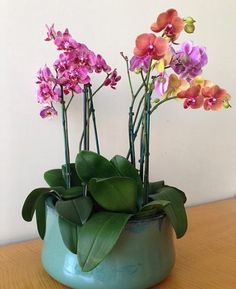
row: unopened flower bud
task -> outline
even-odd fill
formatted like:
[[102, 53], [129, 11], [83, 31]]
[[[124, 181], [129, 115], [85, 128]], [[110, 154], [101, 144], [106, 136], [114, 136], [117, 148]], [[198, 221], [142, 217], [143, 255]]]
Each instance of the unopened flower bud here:
[[153, 81], [152, 83], [151, 81], [148, 85], [148, 87], [149, 91], [153, 91], [155, 86], [154, 85]]
[[133, 71], [137, 74], [141, 73], [142, 69], [138, 68]]
[[196, 22], [193, 18], [189, 16], [190, 17], [187, 17], [183, 19], [186, 24], [188, 24], [192, 25]]
[[232, 106], [230, 105], [228, 100], [224, 100], [223, 104], [224, 108], [228, 109], [229, 108]]
[[195, 26], [192, 24], [186, 24], [184, 28], [185, 32], [190, 34], [194, 32], [195, 30]]

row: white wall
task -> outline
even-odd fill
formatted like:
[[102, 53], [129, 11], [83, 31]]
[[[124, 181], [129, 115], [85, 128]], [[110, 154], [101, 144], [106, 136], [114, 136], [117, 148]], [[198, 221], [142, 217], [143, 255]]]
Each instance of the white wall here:
[[[119, 54], [121, 50], [131, 56], [135, 37], [139, 34], [147, 31], [159, 12], [174, 6], [182, 16], [192, 15], [197, 21], [196, 33], [189, 36], [198, 43], [206, 46], [210, 61], [204, 75], [227, 89], [232, 96], [236, 95], [235, 80], [235, 63], [236, 41], [235, 34], [236, 4], [235, 0], [218, 1], [215, 3], [203, 0], [145, 0], [121, 0], [117, 1], [103, 0], [84, 1], [80, 0], [61, 1], [31, 0], [0, 0], [1, 46], [1, 68], [0, 86], [1, 100], [0, 179], [0, 244], [36, 237], [35, 223], [25, 223], [21, 218], [21, 209], [24, 199], [32, 189], [45, 185], [42, 177], [44, 170], [60, 166], [63, 161], [62, 133], [60, 126], [60, 119], [49, 121], [40, 119], [38, 115], [39, 106], [36, 102], [35, 91], [35, 72], [46, 63], [51, 64], [57, 53], [52, 43], [44, 43], [45, 31], [44, 24], [55, 23], [57, 28], [62, 30], [67, 26], [75, 38], [85, 43], [92, 49], [103, 54], [112, 66], [116, 66], [124, 78], [116, 91], [106, 90], [97, 99], [97, 112], [99, 123], [99, 129], [102, 140], [102, 151], [108, 158], [117, 153], [125, 154], [127, 150], [126, 126], [129, 96], [124, 63]], [[151, 173], [152, 179], [164, 179], [170, 184], [182, 188], [188, 196], [188, 205], [196, 204], [235, 196], [236, 188], [236, 115], [235, 111], [236, 103], [233, 97], [231, 110], [216, 113], [200, 111], [186, 111], [182, 108], [181, 103], [175, 102], [162, 107], [154, 117], [153, 126]], [[73, 159], [76, 155], [81, 124], [80, 102], [71, 110], [71, 118], [73, 122], [70, 127], [72, 137], [71, 146]]]

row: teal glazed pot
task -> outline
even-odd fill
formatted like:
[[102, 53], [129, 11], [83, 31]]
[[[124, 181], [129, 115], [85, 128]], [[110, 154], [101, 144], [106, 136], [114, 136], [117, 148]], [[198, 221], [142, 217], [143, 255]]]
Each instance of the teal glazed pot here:
[[162, 281], [170, 272], [174, 264], [175, 256], [173, 242], [173, 233], [172, 228], [167, 218], [163, 215], [156, 218], [131, 221], [127, 224], [118, 241], [110, 253], [96, 268], [89, 272], [82, 272], [76, 255], [70, 252], [65, 246], [61, 237], [58, 221], [58, 215], [55, 209], [51, 206], [47, 205], [47, 227], [42, 252], [42, 262], [45, 269], [53, 278], [65, 285], [75, 289], [144, 289], [149, 288]]

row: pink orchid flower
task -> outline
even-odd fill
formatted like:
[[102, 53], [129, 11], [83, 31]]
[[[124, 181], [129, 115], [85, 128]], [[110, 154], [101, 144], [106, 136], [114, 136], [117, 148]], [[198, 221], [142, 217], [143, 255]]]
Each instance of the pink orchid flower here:
[[79, 46], [78, 45], [77, 41], [72, 38], [70, 34], [68, 29], [66, 29], [63, 33], [59, 31], [57, 33], [56, 37], [54, 41], [55, 44], [58, 48], [58, 50], [63, 50], [67, 51], [70, 50], [75, 49]]
[[54, 28], [54, 24], [53, 23], [51, 27], [50, 28], [47, 24], [46, 27], [48, 31], [47, 32], [47, 39], [46, 37], [45, 41], [50, 41], [56, 38], [57, 34], [57, 33]]
[[166, 92], [168, 88], [169, 84], [169, 75], [165, 72], [161, 73], [160, 74], [157, 78], [155, 82], [155, 90], [158, 97], [159, 97], [163, 96]]
[[43, 118], [51, 118], [55, 116], [57, 116], [57, 112], [54, 107], [50, 106], [47, 106], [43, 108], [40, 112], [40, 116]]
[[112, 89], [116, 89], [116, 84], [117, 86], [118, 80], [119, 82], [121, 78], [122, 77], [117, 74], [117, 70], [115, 68], [112, 73], [109, 76], [104, 82], [105, 87], [106, 86], [110, 86]]
[[42, 82], [54, 81], [55, 79], [51, 71], [47, 65], [45, 65], [42, 69], [41, 67], [37, 73], [37, 75], [38, 81], [35, 83], [39, 83], [38, 84]]
[[103, 71], [109, 73], [111, 71], [111, 67], [107, 65], [107, 64], [104, 58], [99, 54], [98, 54], [96, 58], [95, 68], [95, 72], [98, 73], [102, 72]]
[[52, 101], [59, 102], [61, 99], [61, 93], [60, 89], [56, 87], [53, 90], [52, 84], [47, 82], [42, 82], [41, 84], [40, 82], [37, 92], [37, 98], [39, 103], [48, 103]]

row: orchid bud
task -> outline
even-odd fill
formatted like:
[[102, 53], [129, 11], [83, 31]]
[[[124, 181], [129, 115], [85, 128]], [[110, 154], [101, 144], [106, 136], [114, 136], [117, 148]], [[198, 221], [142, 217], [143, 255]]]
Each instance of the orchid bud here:
[[189, 16], [190, 17], [187, 17], [183, 19], [186, 24], [192, 25], [196, 22], [193, 18]]
[[156, 104], [160, 102], [160, 99], [158, 98], [154, 98], [153, 101], [154, 104]]
[[183, 19], [185, 23], [185, 25], [184, 29], [186, 33], [193, 33], [195, 31], [195, 27], [194, 23], [196, 22], [193, 18], [189, 16], [190, 17], [187, 17]]
[[192, 24], [186, 24], [184, 28], [185, 32], [190, 34], [194, 32], [195, 30], [195, 26]]
[[226, 108], [227, 109], [231, 107], [231, 104], [230, 106], [229, 102], [228, 99], [224, 100], [223, 104], [224, 108]]

